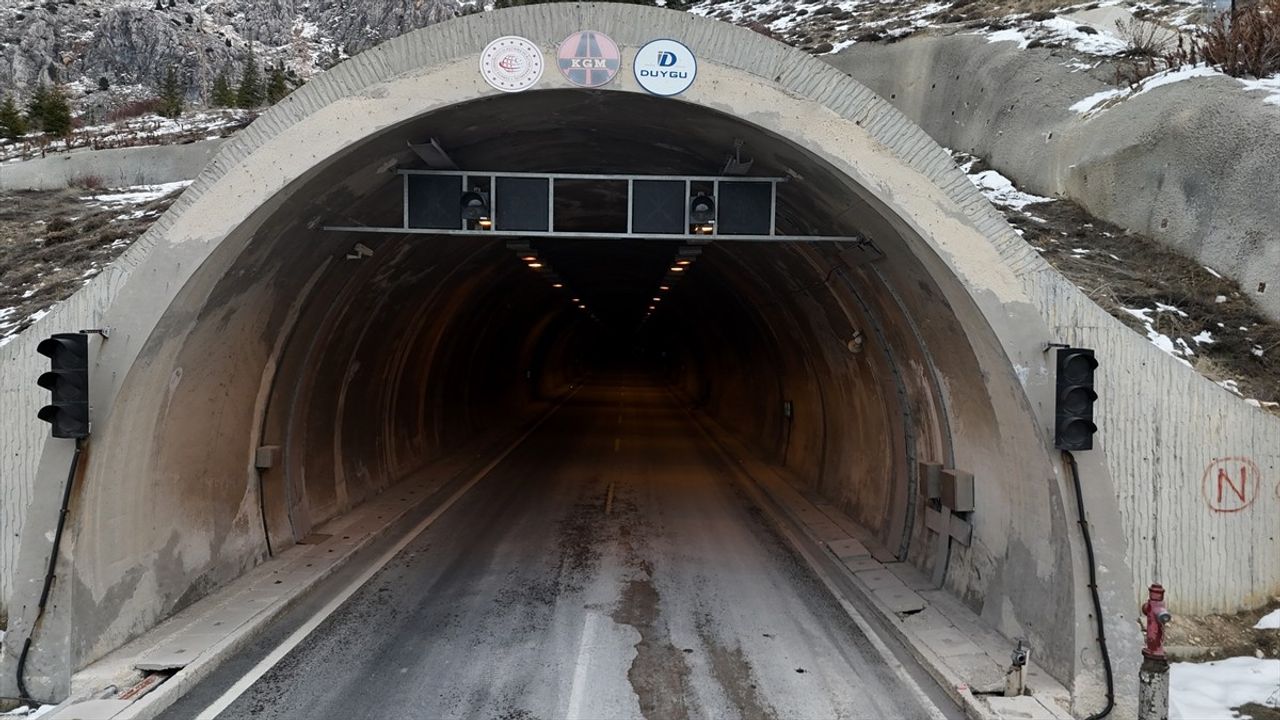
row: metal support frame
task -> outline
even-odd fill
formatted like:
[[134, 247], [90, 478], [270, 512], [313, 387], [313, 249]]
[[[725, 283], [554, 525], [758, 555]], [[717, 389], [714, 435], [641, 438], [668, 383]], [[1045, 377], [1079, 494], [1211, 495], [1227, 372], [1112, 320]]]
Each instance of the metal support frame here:
[[[779, 235], [776, 230], [778, 185], [788, 180], [783, 177], [739, 177], [672, 175], [608, 174], [398, 169], [397, 173], [403, 177], [402, 190], [403, 196], [402, 223], [401, 227], [383, 227], [324, 225], [323, 230], [333, 232], [436, 235], [493, 238], [552, 238], [609, 240], [632, 239], [664, 241], [709, 242], [713, 239], [723, 241], [762, 242], [831, 242], [870, 246], [872, 242], [860, 236], [841, 236]], [[470, 190], [471, 182], [487, 177], [491, 230], [468, 229], [465, 219], [457, 229], [421, 228], [410, 227], [410, 197], [409, 178], [413, 175], [458, 177], [462, 194]], [[626, 232], [557, 232], [555, 220], [555, 184], [557, 180], [625, 181], [627, 189]], [[548, 184], [548, 218], [546, 231], [510, 231], [498, 229], [497, 204], [497, 186], [499, 178], [530, 178], [545, 179]], [[684, 233], [635, 233], [633, 199], [636, 180], [684, 182]], [[768, 234], [720, 234], [719, 229], [719, 192], [722, 182], [743, 183], [770, 183], [770, 217]], [[689, 203], [694, 182], [712, 184], [712, 197], [716, 204], [716, 219], [709, 235], [689, 231], [691, 219]]]
[[861, 246], [873, 244], [868, 239], [858, 236], [737, 235], [715, 235], [603, 232], [529, 231], [475, 230], [456, 230], [420, 228], [354, 226], [323, 226], [323, 231], [380, 234], [403, 234], [471, 237], [489, 239], [538, 238], [567, 239], [679, 241], [715, 240], [719, 242], [824, 242], [849, 243]]

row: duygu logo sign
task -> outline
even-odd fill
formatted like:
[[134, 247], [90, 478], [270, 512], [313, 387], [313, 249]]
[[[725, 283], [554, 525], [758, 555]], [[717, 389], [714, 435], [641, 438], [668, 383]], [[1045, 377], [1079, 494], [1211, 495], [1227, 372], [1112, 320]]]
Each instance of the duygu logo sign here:
[[686, 45], [674, 40], [660, 39], [649, 42], [638, 51], [633, 66], [636, 80], [644, 89], [653, 94], [663, 96], [673, 96], [682, 93], [692, 85], [697, 73], [697, 62], [693, 53]]

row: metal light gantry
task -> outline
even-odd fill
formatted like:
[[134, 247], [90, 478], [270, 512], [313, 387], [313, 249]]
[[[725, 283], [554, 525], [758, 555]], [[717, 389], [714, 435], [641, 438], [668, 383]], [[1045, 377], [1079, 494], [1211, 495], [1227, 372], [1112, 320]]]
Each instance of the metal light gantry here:
[[[324, 225], [323, 230], [337, 232], [460, 236], [490, 238], [637, 239], [663, 241], [829, 242], [867, 244], [867, 239], [857, 236], [783, 235], [776, 233], [778, 185], [788, 179], [777, 177], [735, 177], [713, 176], [512, 172], [398, 169], [397, 173], [403, 178], [403, 197], [402, 222], [399, 227], [381, 227], [342, 225]], [[578, 181], [625, 182], [627, 195], [626, 230], [621, 232], [556, 231], [556, 182], [561, 180]], [[410, 187], [414, 176], [457, 178], [457, 198], [482, 182], [488, 186], [489, 228], [469, 227], [460, 218], [456, 227], [415, 225], [410, 218], [416, 195]], [[634, 214], [636, 199], [636, 184], [640, 182], [683, 183], [683, 232], [647, 232], [637, 229]], [[769, 184], [767, 232], [747, 233], [725, 232], [719, 214], [725, 204], [720, 192], [727, 187], [762, 183]], [[498, 211], [499, 187], [506, 180], [545, 180], [546, 217], [534, 226], [527, 222], [513, 228]], [[709, 185], [716, 203], [717, 221], [710, 224], [710, 232], [695, 232], [689, 217], [689, 201], [696, 185]]]

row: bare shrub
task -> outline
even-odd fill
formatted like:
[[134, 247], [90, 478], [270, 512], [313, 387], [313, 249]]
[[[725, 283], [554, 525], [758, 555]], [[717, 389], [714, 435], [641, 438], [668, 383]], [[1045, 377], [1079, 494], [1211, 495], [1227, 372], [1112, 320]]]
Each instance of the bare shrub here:
[[1170, 31], [1157, 23], [1135, 17], [1124, 20], [1117, 20], [1115, 24], [1120, 38], [1125, 44], [1126, 48], [1124, 54], [1130, 57], [1141, 58], [1159, 58], [1167, 53], [1171, 46]]
[[159, 114], [163, 101], [159, 98], [146, 98], [127, 102], [108, 112], [105, 118], [106, 122], [117, 122], [151, 114]]
[[83, 174], [72, 178], [69, 182], [70, 187], [87, 190], [100, 190], [106, 187], [105, 180], [100, 175], [92, 174]]
[[1234, 77], [1250, 76], [1260, 78], [1280, 73], [1280, 0], [1261, 0], [1254, 4], [1236, 11], [1233, 16], [1221, 15], [1187, 42], [1180, 41], [1177, 48], [1166, 56], [1170, 66], [1193, 65], [1203, 61]]
[[1164, 61], [1152, 57], [1123, 59], [1117, 61], [1115, 65], [1115, 85], [1126, 85], [1132, 89], [1137, 87], [1147, 78], [1165, 69], [1167, 65]]

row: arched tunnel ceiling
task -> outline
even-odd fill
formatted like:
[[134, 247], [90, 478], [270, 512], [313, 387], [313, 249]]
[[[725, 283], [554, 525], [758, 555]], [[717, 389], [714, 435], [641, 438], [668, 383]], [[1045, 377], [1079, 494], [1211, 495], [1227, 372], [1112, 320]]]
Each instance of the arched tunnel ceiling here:
[[[701, 106], [653, 96], [604, 90], [541, 90], [489, 97], [441, 109], [369, 139], [348, 156], [362, 164], [415, 169], [428, 169], [406, 144], [437, 140], [461, 170], [566, 173], [717, 176], [740, 143], [742, 160], [752, 160], [749, 176], [787, 178], [778, 190], [777, 233], [800, 235], [860, 235], [881, 222], [870, 206], [835, 177], [825, 164], [793, 143], [735, 117]], [[637, 324], [680, 243], [655, 241], [536, 240], [532, 246], [552, 260], [553, 266], [609, 326], [619, 322], [618, 329]], [[362, 197], [348, 197], [339, 189], [314, 201], [327, 224], [395, 226], [401, 221], [401, 178], [389, 172]], [[625, 210], [625, 188], [619, 183], [605, 183], [595, 188], [577, 188], [577, 204], [558, 205], [557, 221], [561, 230], [598, 228]], [[349, 170], [344, 167], [329, 175], [340, 177]], [[319, 186], [341, 187], [327, 181]], [[610, 247], [593, 247], [601, 241]]]

